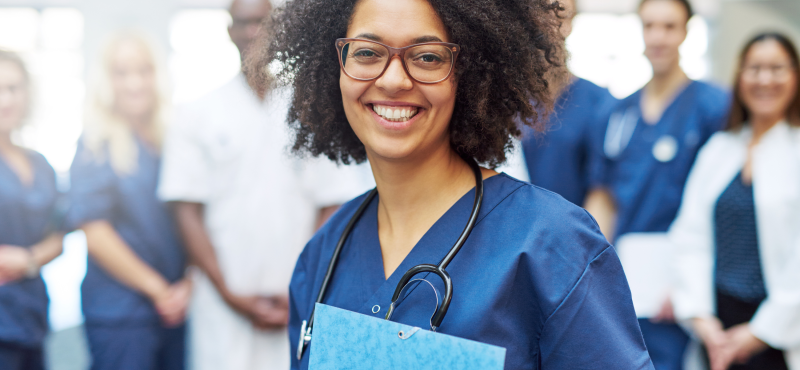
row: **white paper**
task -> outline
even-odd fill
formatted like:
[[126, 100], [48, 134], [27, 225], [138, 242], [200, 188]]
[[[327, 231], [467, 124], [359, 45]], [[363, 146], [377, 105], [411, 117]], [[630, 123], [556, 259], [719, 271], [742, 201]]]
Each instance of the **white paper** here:
[[672, 269], [672, 247], [665, 233], [631, 233], [623, 236], [616, 242], [616, 249], [619, 256], [630, 287], [634, 306], [638, 318], [651, 318], [657, 315], [668, 296], [671, 288], [673, 276]]

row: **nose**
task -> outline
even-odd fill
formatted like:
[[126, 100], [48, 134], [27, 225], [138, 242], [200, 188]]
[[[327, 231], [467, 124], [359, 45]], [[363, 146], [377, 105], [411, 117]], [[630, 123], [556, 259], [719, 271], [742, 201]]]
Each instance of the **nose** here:
[[413, 88], [413, 81], [408, 75], [403, 67], [401, 59], [398, 56], [390, 60], [389, 65], [383, 75], [375, 81], [375, 85], [390, 94], [396, 93], [400, 91], [409, 90]]
[[760, 68], [757, 72], [756, 80], [759, 84], [764, 85], [768, 85], [775, 81], [775, 73], [769, 68]]

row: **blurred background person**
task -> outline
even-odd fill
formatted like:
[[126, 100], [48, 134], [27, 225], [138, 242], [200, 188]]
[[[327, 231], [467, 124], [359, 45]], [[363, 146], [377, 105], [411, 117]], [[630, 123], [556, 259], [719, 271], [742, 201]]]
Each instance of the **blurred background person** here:
[[[589, 189], [589, 171], [590, 141], [594, 140], [599, 126], [604, 126], [609, 110], [616, 100], [608, 91], [587, 80], [577, 77], [570, 73], [569, 80], [556, 102], [554, 111], [550, 115], [546, 133], [537, 135], [532, 128], [523, 125], [522, 148], [530, 182], [559, 194], [574, 204], [583, 205]], [[562, 0], [561, 3], [564, 8], [561, 33], [566, 40], [572, 31], [572, 21], [576, 14], [575, 0]]]
[[[602, 149], [598, 148], [594, 159], [593, 190], [587, 199], [586, 208], [594, 215], [605, 234], [617, 247], [629, 281], [652, 280], [641, 292], [632, 283], [632, 295], [644, 338], [656, 369], [681, 369], [689, 337], [674, 321], [667, 292], [650, 292], [650, 290], [668, 290], [669, 270], [656, 254], [669, 253], [665, 233], [676, 215], [687, 176], [700, 148], [714, 132], [721, 128], [729, 106], [728, 94], [721, 89], [703, 82], [690, 80], [681, 67], [679, 48], [687, 36], [687, 23], [694, 13], [687, 0], [642, 0], [638, 9], [642, 23], [645, 53], [652, 67], [653, 77], [643, 88], [621, 101], [613, 110], [605, 130]], [[637, 257], [630, 261], [626, 255], [628, 250], [640, 255], [643, 249], [652, 250], [651, 258]], [[653, 295], [660, 301], [654, 305], [641, 299]], [[646, 276], [636, 276], [633, 269], [640, 269]]]
[[39, 269], [62, 253], [63, 234], [60, 230], [57, 202], [58, 195], [54, 170], [42, 155], [32, 150], [18, 146], [12, 141], [12, 133], [21, 127], [28, 115], [30, 102], [30, 77], [22, 60], [14, 53], [0, 50], [0, 368], [7, 370], [35, 370], [44, 369], [43, 343], [48, 329], [47, 317], [48, 297]]
[[691, 327], [706, 347], [712, 370], [737, 369], [800, 369], [800, 226], [800, 96], [798, 92], [800, 77], [797, 51], [789, 39], [778, 33], [763, 33], [747, 43], [741, 54], [734, 86], [734, 101], [725, 130], [713, 136], [701, 152], [690, 174], [680, 212], [669, 233], [676, 250], [677, 283], [673, 296], [677, 318], [691, 321]]
[[166, 105], [164, 92], [158, 84], [160, 72], [153, 49], [144, 38], [134, 33], [121, 33], [112, 37], [103, 52], [98, 84], [88, 97], [85, 129], [71, 168], [71, 208], [68, 214], [68, 223], [83, 230], [86, 236], [89, 258], [86, 276], [82, 285], [82, 305], [93, 370], [122, 370], [184, 369], [184, 321], [190, 288], [188, 280], [184, 279], [185, 257], [169, 209], [155, 197], [160, 165], [160, 150]]
[[[250, 86], [241, 72], [224, 86], [180, 109], [179, 116], [167, 138], [161, 184], [158, 192], [163, 200], [175, 202], [176, 216], [191, 259], [200, 271], [196, 276], [191, 319], [191, 362], [194, 370], [289, 369], [289, 342], [285, 327], [288, 321], [288, 286], [298, 255], [315, 230], [341, 203], [369, 189], [362, 179], [371, 177], [357, 169], [341, 168], [323, 159], [304, 161], [288, 157], [288, 149], [292, 142], [286, 121], [287, 97], [277, 91], [263, 98], [263, 91]], [[232, 20], [228, 32], [243, 61], [255, 38], [263, 19], [270, 15], [271, 7], [269, 0], [235, 0], [229, 9]]]

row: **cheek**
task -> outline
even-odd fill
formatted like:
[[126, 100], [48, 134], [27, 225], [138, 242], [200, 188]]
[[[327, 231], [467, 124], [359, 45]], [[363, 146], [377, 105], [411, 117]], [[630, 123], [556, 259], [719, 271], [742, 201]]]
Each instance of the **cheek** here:
[[356, 81], [341, 73], [339, 83], [342, 96], [343, 107], [348, 120], [351, 124], [358, 123], [357, 115], [361, 104], [360, 99], [372, 84], [372, 82], [366, 82]]
[[440, 124], [446, 127], [448, 126], [453, 113], [455, 102], [457, 88], [457, 84], [451, 79], [440, 84], [422, 87], [421, 89], [425, 97], [430, 104], [432, 109], [435, 113], [437, 124]]
[[791, 101], [795, 100], [798, 94], [798, 90], [799, 86], [797, 85], [797, 81], [798, 79], [796, 74], [792, 74], [790, 77], [791, 79], [788, 84], [787, 89], [787, 99]]

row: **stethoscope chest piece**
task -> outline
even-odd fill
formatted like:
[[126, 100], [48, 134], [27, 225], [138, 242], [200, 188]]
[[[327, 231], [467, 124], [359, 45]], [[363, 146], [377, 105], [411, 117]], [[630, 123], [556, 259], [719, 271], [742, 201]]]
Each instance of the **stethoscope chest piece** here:
[[665, 163], [671, 161], [676, 156], [678, 149], [678, 142], [673, 136], [669, 135], [663, 135], [656, 141], [653, 147], [652, 152], [653, 156], [660, 162]]

